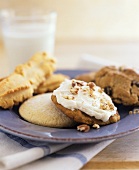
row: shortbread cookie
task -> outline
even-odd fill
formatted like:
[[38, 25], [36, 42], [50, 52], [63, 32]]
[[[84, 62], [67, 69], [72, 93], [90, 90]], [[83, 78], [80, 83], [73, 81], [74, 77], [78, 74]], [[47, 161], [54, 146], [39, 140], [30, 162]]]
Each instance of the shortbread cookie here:
[[30, 83], [22, 76], [18, 74], [14, 73], [8, 77], [0, 81], [0, 107], [7, 108], [9, 108], [29, 98], [33, 95], [33, 89]]
[[37, 53], [33, 56], [31, 58], [27, 63], [19, 65], [15, 68], [15, 73], [19, 74], [26, 78], [30, 83], [35, 91], [41, 83], [45, 81], [45, 78], [49, 77], [54, 71], [55, 69], [55, 59], [51, 57], [49, 57], [47, 53], [43, 52], [44, 53]]
[[43, 81], [35, 91], [35, 94], [39, 94], [47, 92], [51, 92], [60, 86], [60, 85], [64, 80], [69, 78], [68, 76], [61, 74], [54, 74], [50, 75], [47, 79], [46, 77], [45, 81]]
[[17, 66], [14, 72], [10, 76], [6, 77], [0, 81], [0, 107], [5, 108], [10, 108], [17, 104], [18, 104], [31, 97], [40, 84], [45, 81], [46, 77], [50, 76], [53, 72], [55, 69], [55, 62], [54, 58], [50, 57], [45, 53], [38, 53], [32, 57], [29, 61], [24, 64]]
[[96, 73], [94, 72], [88, 72], [90, 73], [86, 73], [76, 76], [75, 79], [87, 82], [94, 82], [95, 76]]
[[95, 83], [99, 86], [103, 88], [104, 88], [105, 92], [110, 96], [115, 103], [117, 103], [125, 105], [139, 105], [139, 75], [137, 71], [130, 68], [126, 68], [122, 67], [117, 68], [113, 66], [109, 66], [111, 67], [105, 67], [101, 69], [96, 73], [95, 78]]
[[74, 80], [66, 80], [62, 83], [58, 89], [54, 90], [53, 94], [51, 98], [55, 105], [64, 113], [71, 118], [77, 122], [92, 125], [96, 124], [103, 125], [104, 125], [116, 122], [120, 119], [120, 115], [118, 114], [117, 109], [112, 102], [109, 96], [105, 93], [103, 91], [100, 87], [97, 86], [92, 82], [87, 83], [87, 82], [76, 80], [72, 79]]
[[76, 125], [77, 125], [77, 123], [68, 117], [64, 114], [55, 106], [51, 100], [51, 97], [52, 93], [45, 93], [47, 94], [43, 94], [37, 95], [29, 99], [22, 104], [19, 109], [19, 113], [23, 119], [24, 118], [27, 121], [31, 123], [43, 126], [59, 128], [63, 128], [72, 127]]

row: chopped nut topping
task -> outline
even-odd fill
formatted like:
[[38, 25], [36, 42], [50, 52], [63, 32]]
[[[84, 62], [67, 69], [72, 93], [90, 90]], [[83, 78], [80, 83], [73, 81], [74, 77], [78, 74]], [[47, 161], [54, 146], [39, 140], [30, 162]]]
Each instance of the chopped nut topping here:
[[80, 82], [78, 81], [76, 82], [78, 86], [83, 86], [84, 84], [84, 82], [82, 81]]
[[71, 87], [70, 92], [75, 95], [78, 94], [79, 88], [78, 87], [76, 88], [72, 88]]
[[87, 83], [88, 86], [92, 89], [95, 85], [93, 82], [91, 82]]
[[82, 81], [72, 80], [72, 87], [79, 86], [79, 87], [84, 86], [84, 83], [86, 82]]
[[101, 127], [97, 124], [95, 124], [91, 127], [98, 129]]
[[100, 109], [105, 110], [109, 110], [109, 108], [108, 104], [104, 103], [100, 103]]
[[110, 110], [114, 110], [114, 106], [111, 104], [109, 104], [109, 106]]
[[74, 100], [74, 96], [69, 95], [67, 96], [63, 96], [64, 98], [70, 100]]
[[83, 89], [83, 92], [87, 92], [87, 89]]
[[77, 126], [77, 130], [83, 132], [88, 132], [90, 130], [90, 126], [85, 124], [84, 124]]
[[105, 110], [114, 110], [114, 105], [110, 103], [111, 102], [106, 103], [107, 101], [103, 99], [100, 99], [100, 109]]
[[105, 90], [100, 88], [99, 87], [98, 92], [103, 93], [104, 91]]
[[76, 83], [73, 79], [72, 83], [72, 87], [76, 86]]
[[95, 96], [93, 94], [93, 89], [90, 88], [90, 95], [89, 93], [90, 97], [91, 97]]

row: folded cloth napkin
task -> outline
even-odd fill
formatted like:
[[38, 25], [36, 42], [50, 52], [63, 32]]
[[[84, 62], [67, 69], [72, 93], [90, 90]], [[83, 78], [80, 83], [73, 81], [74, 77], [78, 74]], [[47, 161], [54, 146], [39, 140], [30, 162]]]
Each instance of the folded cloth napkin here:
[[111, 65], [118, 66], [122, 65], [125, 63], [120, 63], [120, 64], [114, 61], [113, 61], [99, 57], [88, 54], [82, 54], [82, 56], [81, 56], [79, 61], [77, 67], [81, 69], [81, 68], [84, 69], [93, 70], [97, 70], [105, 66]]
[[[114, 141], [115, 140], [110, 140], [96, 143], [82, 144], [58, 144], [36, 141], [29, 140], [25, 139], [5, 133], [1, 131], [0, 132], [0, 170], [8, 170], [12, 169], [17, 170], [42, 170], [46, 169], [53, 170], [58, 169], [63, 170], [67, 169], [68, 170], [77, 170], [81, 168], [85, 164], [93, 157], [108, 145]], [[42, 158], [44, 159], [39, 159]]]
[[[93, 157], [108, 145], [112, 143], [115, 140], [110, 140], [96, 143], [80, 144], [65, 144], [61, 143], [61, 144], [36, 141], [34, 141], [25, 139], [5, 133], [1, 131], [0, 132], [0, 170], [8, 170], [12, 169], [17, 170], [42, 170], [46, 169], [53, 170], [57, 169], [64, 170], [76, 170], [80, 169], [84, 165]], [[112, 64], [112, 62], [107, 62], [102, 59], [99, 59], [95, 57], [85, 54], [81, 59], [79, 64], [81, 69], [81, 66], [86, 66], [86, 68], [91, 69], [91, 68], [95, 69], [99, 69], [101, 67], [105, 65]], [[82, 65], [80, 64], [83, 63]]]

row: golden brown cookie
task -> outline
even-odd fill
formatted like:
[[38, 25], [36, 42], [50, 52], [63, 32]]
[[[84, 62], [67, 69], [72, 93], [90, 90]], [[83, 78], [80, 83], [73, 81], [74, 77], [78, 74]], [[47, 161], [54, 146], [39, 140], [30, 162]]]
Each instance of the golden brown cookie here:
[[104, 90], [112, 99], [115, 103], [117, 103], [125, 105], [139, 105], [139, 75], [136, 70], [129, 68], [121, 67], [117, 68], [113, 66], [108, 66], [110, 67], [105, 67], [101, 69], [96, 73], [95, 78], [95, 83], [99, 86], [103, 88], [104, 88]]
[[45, 81], [42, 82], [35, 91], [35, 94], [39, 94], [47, 92], [51, 92], [57, 88], [58, 88], [61, 83], [67, 78], [70, 78], [68, 76], [61, 74], [54, 74], [50, 75], [47, 79], [46, 77]]
[[37, 95], [29, 99], [22, 104], [19, 109], [19, 113], [21, 116], [23, 118], [29, 122], [35, 124], [43, 126], [59, 128], [63, 128], [72, 127], [76, 125], [77, 125], [77, 123], [68, 117], [64, 114], [55, 106], [51, 100], [51, 97], [52, 93], [45, 93], [47, 94], [43, 94]]
[[0, 84], [0, 107], [6, 108], [10, 108], [19, 103], [24, 101], [32, 96], [34, 92], [42, 82], [44, 82], [46, 77], [50, 76], [55, 69], [55, 62], [54, 58], [50, 57], [45, 53], [37, 53], [27, 62], [16, 67], [15, 71], [9, 76], [3, 79], [1, 79]]
[[52, 97], [51, 98], [54, 103], [62, 112], [75, 121], [80, 123], [84, 123], [90, 125], [98, 124], [99, 125], [106, 125], [112, 123], [114, 123], [120, 120], [120, 114], [119, 116], [118, 112], [113, 116], [110, 117], [108, 121], [104, 122], [101, 120], [99, 120], [94, 117], [89, 116], [81, 111], [79, 110], [71, 110], [64, 107], [60, 104], [57, 101], [56, 96], [52, 95]]
[[33, 95], [33, 89], [30, 83], [22, 76], [18, 74], [14, 73], [8, 77], [0, 81], [0, 107], [7, 108], [9, 108], [29, 98]]
[[55, 62], [54, 58], [50, 57], [49, 57], [47, 53], [43, 52], [44, 53], [37, 53], [33, 56], [32, 56], [30, 60], [24, 64], [18, 65], [15, 69], [15, 73], [19, 74], [26, 78], [30, 83], [35, 91], [41, 83], [44, 82], [46, 77], [48, 77], [54, 72], [55, 68]]
[[94, 72], [88, 72], [90, 73], [86, 73], [76, 76], [75, 79], [80, 80], [87, 82], [94, 82], [95, 76], [96, 73]]

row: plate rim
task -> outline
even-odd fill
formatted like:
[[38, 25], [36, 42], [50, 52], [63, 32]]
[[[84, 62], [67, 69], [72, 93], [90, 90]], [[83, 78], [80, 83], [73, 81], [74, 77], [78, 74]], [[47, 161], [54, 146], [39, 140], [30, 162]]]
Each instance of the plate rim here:
[[[93, 137], [87, 138], [59, 138], [54, 137], [50, 138], [46, 137], [41, 137], [36, 135], [32, 135], [22, 132], [22, 133], [8, 128], [1, 125], [0, 126], [0, 130], [2, 130], [2, 131], [13, 135], [19, 137], [26, 139], [38, 141], [56, 143], [91, 143], [104, 141], [109, 140], [120, 138], [131, 134], [139, 130], [139, 126], [133, 129], [123, 132], [120, 133], [107, 136], [106, 135], [102, 137], [98, 137], [94, 138]], [[85, 132], [80, 132], [83, 133]]]
[[[106, 136], [94, 137], [96, 138], [89, 136], [91, 137], [75, 138], [65, 138], [53, 137], [49, 138], [48, 136], [43, 137], [39, 135], [32, 135], [28, 133], [17, 131], [13, 129], [10, 129], [10, 127], [4, 127], [4, 126], [0, 124], [0, 129], [4, 132], [9, 133], [16, 136], [26, 139], [30, 139], [33, 140], [49, 142], [58, 143], [90, 143], [103, 141], [105, 140], [109, 140], [126, 136], [127, 135], [131, 134], [139, 130], [139, 125], [136, 127], [120, 133], [114, 134], [108, 135], [110, 136], [104, 135]], [[73, 71], [71, 72], [77, 71], [88, 72], [91, 70], [77, 69], [60, 69], [60, 70], [55, 71], [59, 73], [60, 72], [62, 73], [63, 71], [68, 72]], [[17, 114], [14, 112], [9, 110], [11, 114], [11, 112], [15, 114]], [[125, 117], [129, 116], [131, 115], [128, 115]], [[58, 129], [60, 128], [56, 128], [54, 129]], [[18, 117], [19, 119], [21, 118], [19, 117]], [[122, 120], [123, 119], [119, 120], [122, 121]], [[82, 133], [84, 132], [79, 132]]]

